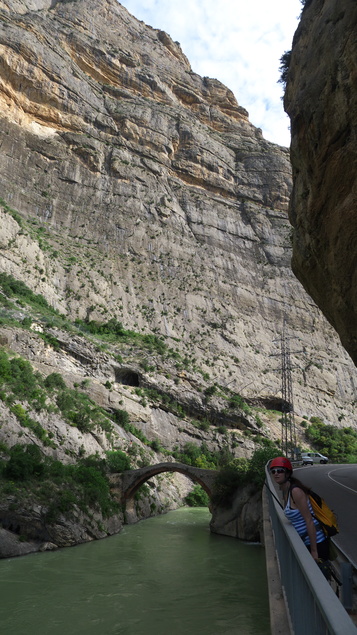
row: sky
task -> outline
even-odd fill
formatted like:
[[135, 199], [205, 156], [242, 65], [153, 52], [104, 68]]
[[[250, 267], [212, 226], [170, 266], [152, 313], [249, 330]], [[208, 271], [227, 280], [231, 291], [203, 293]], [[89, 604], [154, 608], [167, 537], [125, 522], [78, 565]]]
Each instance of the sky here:
[[284, 112], [282, 103], [283, 87], [278, 81], [280, 76], [280, 58], [284, 52], [291, 49], [292, 39], [297, 26], [302, 7], [301, 0], [121, 0], [121, 4], [133, 15], [152, 27], [166, 31], [174, 41], [179, 41], [184, 54], [188, 57], [193, 71], [200, 75], [217, 79], [231, 89], [240, 105], [248, 110], [251, 123], [262, 130], [265, 139], [284, 146], [290, 146], [289, 119]]

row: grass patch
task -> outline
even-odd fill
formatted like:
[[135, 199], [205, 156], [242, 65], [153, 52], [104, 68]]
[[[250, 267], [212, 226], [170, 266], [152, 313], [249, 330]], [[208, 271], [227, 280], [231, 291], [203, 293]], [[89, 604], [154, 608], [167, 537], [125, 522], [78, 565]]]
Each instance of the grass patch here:
[[15, 279], [12, 275], [2, 272], [0, 274], [0, 287], [7, 298], [16, 298], [21, 300], [35, 309], [40, 311], [55, 315], [59, 315], [59, 312], [50, 306], [45, 298], [40, 294], [35, 294], [24, 282]]
[[128, 330], [123, 327], [122, 323], [113, 318], [107, 322], [105, 322], [76, 320], [75, 324], [82, 332], [94, 335], [108, 342], [115, 343], [119, 342], [123, 343], [136, 344], [152, 352], [156, 352], [162, 355], [165, 353], [167, 347], [162, 338], [152, 334], [140, 334], [134, 331]]

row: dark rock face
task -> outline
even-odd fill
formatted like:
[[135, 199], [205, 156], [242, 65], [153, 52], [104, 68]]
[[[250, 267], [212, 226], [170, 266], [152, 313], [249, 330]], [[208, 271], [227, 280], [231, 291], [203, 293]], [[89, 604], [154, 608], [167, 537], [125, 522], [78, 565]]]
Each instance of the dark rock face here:
[[226, 508], [218, 506], [212, 508], [212, 517], [210, 527], [212, 532], [245, 540], [255, 542], [262, 541], [263, 530], [262, 529], [262, 510], [261, 491], [256, 491], [255, 486], [247, 485], [238, 489], [230, 508]]
[[123, 514], [112, 515], [109, 519], [105, 519], [100, 512], [93, 512], [87, 515], [76, 508], [68, 517], [59, 514], [57, 520], [49, 524], [46, 520], [46, 505], [31, 504], [31, 501], [23, 501], [21, 505], [14, 499], [13, 501], [7, 500], [1, 502], [0, 509], [0, 559], [22, 555], [39, 551], [44, 551], [71, 546], [94, 540], [100, 539], [117, 533], [121, 530], [123, 522]]
[[294, 228], [293, 255], [293, 270], [340, 336], [342, 343], [357, 364], [357, 115], [357, 42], [356, 38], [357, 6], [355, 0], [313, 0], [307, 3], [294, 39], [285, 97], [285, 108], [290, 117], [292, 134], [291, 155], [294, 182], [289, 215]]

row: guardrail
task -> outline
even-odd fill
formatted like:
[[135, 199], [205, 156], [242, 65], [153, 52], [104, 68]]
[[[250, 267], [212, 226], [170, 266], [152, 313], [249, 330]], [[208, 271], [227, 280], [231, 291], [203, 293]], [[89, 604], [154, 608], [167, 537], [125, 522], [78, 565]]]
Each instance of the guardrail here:
[[282, 509], [271, 493], [275, 491], [275, 486], [266, 468], [266, 477], [268, 488], [269, 511], [271, 520], [282, 585], [291, 631], [295, 635], [357, 635], [357, 629], [312, 557], [294, 528], [286, 518]]

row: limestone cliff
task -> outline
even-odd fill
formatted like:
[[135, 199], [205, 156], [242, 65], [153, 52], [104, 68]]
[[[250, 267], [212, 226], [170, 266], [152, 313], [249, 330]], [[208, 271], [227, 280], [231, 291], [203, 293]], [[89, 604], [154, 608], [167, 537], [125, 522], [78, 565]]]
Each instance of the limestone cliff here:
[[356, 39], [357, 7], [355, 0], [311, 0], [306, 4], [294, 39], [285, 95], [285, 108], [291, 119], [291, 156], [294, 184], [290, 209], [290, 218], [294, 227], [293, 254], [293, 270], [339, 334], [345, 348], [357, 364], [357, 298], [356, 294], [357, 192], [356, 184], [357, 164], [357, 94], [356, 85], [357, 63], [357, 43]]
[[2, 2], [0, 43], [1, 161], [0, 187], [3, 200], [32, 224], [32, 232], [25, 231], [7, 214], [2, 214], [2, 269], [23, 280], [61, 311], [74, 318], [106, 319], [113, 316], [132, 329], [158, 333], [187, 357], [196, 359], [212, 381], [223, 384], [263, 405], [275, 404], [280, 391], [278, 351], [283, 312], [286, 308], [290, 333], [297, 337], [293, 350], [305, 351], [294, 358], [295, 409], [301, 414], [321, 416], [325, 421], [337, 423], [341, 413], [353, 423], [356, 419], [353, 403], [355, 382], [350, 362], [323, 317], [291, 274], [287, 210], [291, 181], [288, 151], [265, 141], [229, 89], [213, 79], [198, 77], [177, 44], [166, 34], [137, 21], [115, 0], [44, 2]]
[[[136, 463], [161, 461], [161, 451], [170, 455], [189, 441], [216, 451], [228, 449], [237, 457], [250, 457], [260, 434], [276, 440], [280, 435], [281, 384], [279, 351], [282, 322], [285, 313], [292, 352], [293, 380], [298, 440], [304, 445], [303, 416], [319, 416], [329, 423], [356, 425], [354, 367], [333, 330], [291, 272], [290, 228], [287, 212], [292, 179], [288, 150], [265, 141], [231, 91], [216, 80], [194, 74], [179, 44], [167, 34], [137, 21], [115, 0], [0, 0], [0, 225], [1, 271], [22, 282], [47, 304], [26, 303], [22, 296], [11, 301], [1, 293], [0, 343], [9, 353], [23, 355], [43, 377], [60, 372], [69, 387], [81, 387], [101, 409], [102, 425], [81, 430], [62, 417], [49, 397], [47, 403], [51, 417], [26, 405], [33, 425], [24, 427], [7, 402], [0, 402], [0, 441], [8, 446], [24, 441], [40, 444], [35, 431], [44, 430], [43, 452], [64, 462], [119, 447], [134, 454]], [[163, 510], [184, 497], [187, 487], [178, 479], [165, 482], [150, 504]], [[98, 339], [84, 327], [113, 319], [120, 332], [117, 341]], [[119, 408], [129, 413], [131, 430], [105, 419]], [[141, 515], [151, 514], [142, 502]]]

